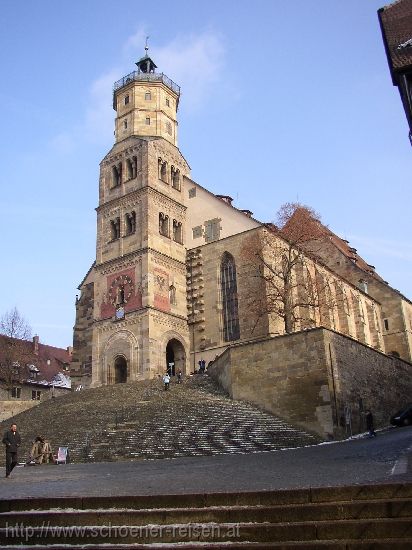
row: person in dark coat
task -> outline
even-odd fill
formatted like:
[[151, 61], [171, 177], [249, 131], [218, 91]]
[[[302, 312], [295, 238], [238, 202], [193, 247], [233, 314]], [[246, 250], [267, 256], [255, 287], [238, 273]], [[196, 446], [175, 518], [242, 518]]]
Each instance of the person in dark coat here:
[[372, 437], [376, 437], [376, 434], [374, 430], [374, 421], [372, 413], [369, 409], [365, 412], [366, 422], [366, 427], [369, 432], [369, 436]]
[[17, 464], [18, 458], [18, 449], [21, 443], [21, 438], [19, 433], [18, 433], [16, 424], [13, 423], [8, 431], [5, 432], [2, 442], [6, 445], [6, 478], [9, 477], [11, 472]]

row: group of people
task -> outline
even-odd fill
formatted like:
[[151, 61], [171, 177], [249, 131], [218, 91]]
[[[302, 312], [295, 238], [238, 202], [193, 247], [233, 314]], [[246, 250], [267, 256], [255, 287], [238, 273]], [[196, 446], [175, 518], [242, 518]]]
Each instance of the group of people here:
[[[12, 471], [18, 462], [18, 451], [21, 444], [21, 436], [17, 430], [17, 426], [14, 422], [5, 433], [2, 441], [6, 448], [6, 473], [5, 477], [9, 478]], [[50, 443], [42, 436], [37, 436], [34, 441], [31, 449], [28, 464], [40, 464], [44, 463], [55, 462], [55, 458], [52, 451]]]

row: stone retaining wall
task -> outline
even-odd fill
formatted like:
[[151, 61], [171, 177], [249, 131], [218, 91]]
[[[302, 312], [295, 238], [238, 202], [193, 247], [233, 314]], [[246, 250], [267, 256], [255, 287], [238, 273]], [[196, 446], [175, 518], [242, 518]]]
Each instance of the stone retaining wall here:
[[388, 425], [390, 415], [409, 401], [412, 394], [412, 365], [394, 357], [388, 356], [350, 338], [321, 327], [311, 330], [266, 339], [256, 342], [234, 345], [214, 361], [208, 368], [208, 372], [233, 398], [248, 401], [289, 421], [321, 435], [326, 438], [341, 437], [365, 430], [363, 410], [369, 408], [373, 411], [376, 426]]

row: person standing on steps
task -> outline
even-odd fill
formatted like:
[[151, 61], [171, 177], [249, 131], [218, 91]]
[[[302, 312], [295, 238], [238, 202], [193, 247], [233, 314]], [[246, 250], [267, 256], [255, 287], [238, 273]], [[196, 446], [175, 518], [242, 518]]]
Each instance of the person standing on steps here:
[[17, 427], [15, 423], [13, 423], [8, 431], [5, 432], [2, 442], [6, 447], [6, 478], [9, 477], [11, 472], [17, 464], [18, 458], [18, 449], [21, 443], [21, 439], [20, 435], [17, 430]]
[[164, 387], [165, 391], [167, 391], [169, 387], [170, 379], [170, 377], [168, 373], [166, 372], [163, 377]]

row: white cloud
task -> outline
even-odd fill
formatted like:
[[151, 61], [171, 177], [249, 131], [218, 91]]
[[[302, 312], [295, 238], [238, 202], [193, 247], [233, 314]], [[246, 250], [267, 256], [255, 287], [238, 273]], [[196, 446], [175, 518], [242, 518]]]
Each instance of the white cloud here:
[[88, 141], [95, 142], [106, 141], [113, 134], [115, 113], [112, 106], [112, 91], [114, 82], [121, 78], [119, 69], [112, 69], [95, 80], [92, 84], [89, 92], [90, 96], [89, 103], [90, 106], [86, 112], [82, 128], [85, 137]]
[[221, 78], [223, 73], [225, 51], [222, 40], [217, 34], [210, 32], [205, 32], [201, 34], [176, 37], [173, 41], [161, 48], [155, 49], [153, 55], [160, 71], [166, 74], [182, 87], [183, 95], [183, 102], [184, 108], [190, 111], [199, 109], [216, 86]]
[[[208, 31], [198, 34], [178, 36], [163, 46], [150, 48], [149, 53], [157, 65], [159, 72], [163, 72], [181, 87], [183, 91], [183, 105], [185, 110], [194, 111], [205, 107], [208, 96], [213, 93], [213, 89], [221, 79], [223, 72], [225, 49], [221, 37], [216, 33]], [[50, 144], [55, 151], [62, 154], [70, 154], [77, 144], [86, 142], [93, 143], [103, 143], [110, 142], [113, 134], [115, 113], [112, 107], [112, 92], [114, 82], [136, 69], [134, 63], [144, 55], [144, 48], [147, 32], [145, 28], [141, 27], [132, 35], [126, 39], [122, 48], [122, 58], [117, 66], [110, 69], [90, 84], [89, 91], [88, 107], [80, 123], [71, 129], [54, 137]]]
[[[218, 33], [211, 31], [205, 31], [201, 33], [193, 34], [178, 35], [172, 40], [163, 46], [151, 45], [155, 41], [149, 39], [149, 54], [158, 66], [158, 71], [164, 73], [182, 88], [184, 99], [184, 108], [190, 111], [199, 108], [222, 77], [225, 57], [225, 49], [222, 37]], [[144, 56], [144, 46], [148, 34], [144, 28], [139, 28], [135, 33], [127, 39], [123, 48], [123, 54], [130, 61], [131, 56], [136, 55], [136, 51], [141, 53], [138, 58]]]

